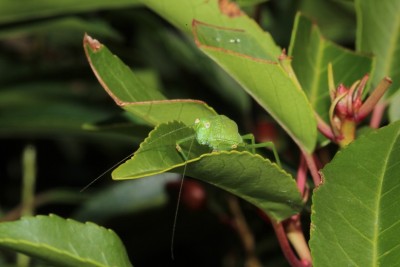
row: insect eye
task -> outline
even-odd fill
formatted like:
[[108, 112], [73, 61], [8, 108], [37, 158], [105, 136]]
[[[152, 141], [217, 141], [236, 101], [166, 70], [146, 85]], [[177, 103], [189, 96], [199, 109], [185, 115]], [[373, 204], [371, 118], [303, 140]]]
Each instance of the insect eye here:
[[205, 128], [210, 128], [210, 122], [205, 122], [204, 124]]
[[233, 144], [231, 147], [232, 149], [236, 149], [238, 147], [237, 144]]

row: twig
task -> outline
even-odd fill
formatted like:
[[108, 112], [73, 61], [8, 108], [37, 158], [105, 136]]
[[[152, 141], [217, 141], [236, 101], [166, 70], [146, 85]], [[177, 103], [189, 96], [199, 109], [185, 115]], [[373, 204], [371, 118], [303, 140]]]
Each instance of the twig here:
[[237, 198], [233, 196], [228, 196], [228, 205], [232, 213], [237, 232], [242, 242], [246, 256], [245, 265], [247, 267], [261, 267], [262, 265], [256, 255], [255, 250], [255, 244], [254, 237], [249, 228], [240, 207], [239, 202]]
[[311, 263], [307, 261], [305, 261], [299, 260], [291, 247], [287, 238], [285, 230], [282, 224], [283, 223], [278, 223], [271, 220], [268, 217], [262, 210], [259, 210], [259, 215], [265, 220], [263, 221], [271, 222], [279, 243], [282, 251], [285, 257], [289, 263], [292, 267], [310, 267]]
[[315, 160], [313, 156], [304, 151], [302, 151], [302, 155], [303, 155], [306, 162], [309, 170], [314, 182], [315, 187], [319, 186], [322, 181], [321, 177], [319, 173], [318, 168], [316, 164]]
[[384, 112], [387, 106], [387, 102], [386, 101], [382, 101], [377, 103], [372, 112], [370, 123], [370, 127], [375, 129], [379, 128], [380, 125], [383, 117]]
[[302, 196], [304, 196], [305, 186], [306, 186], [307, 172], [308, 169], [307, 164], [303, 155], [301, 153], [300, 160], [300, 161], [297, 173], [297, 180], [296, 178], [298, 188]]

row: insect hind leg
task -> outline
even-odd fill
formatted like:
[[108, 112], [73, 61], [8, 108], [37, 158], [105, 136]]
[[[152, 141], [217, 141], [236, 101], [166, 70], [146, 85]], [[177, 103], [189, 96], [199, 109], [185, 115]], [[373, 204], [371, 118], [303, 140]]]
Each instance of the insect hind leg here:
[[274, 155], [276, 162], [279, 166], [281, 166], [280, 159], [275, 147], [274, 143], [270, 141], [258, 143], [255, 143], [255, 139], [253, 134], [245, 134], [247, 135], [243, 135], [242, 138], [244, 140], [249, 140], [250, 142], [250, 144], [246, 144], [246, 147], [251, 149], [252, 153], [255, 154], [255, 149], [258, 148], [267, 148], [271, 149]]

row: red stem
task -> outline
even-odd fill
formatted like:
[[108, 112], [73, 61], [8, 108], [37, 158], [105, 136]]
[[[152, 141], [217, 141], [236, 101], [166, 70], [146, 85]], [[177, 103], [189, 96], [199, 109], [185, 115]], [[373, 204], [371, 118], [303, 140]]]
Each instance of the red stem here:
[[297, 173], [297, 185], [300, 192], [302, 196], [304, 196], [305, 186], [306, 185], [307, 173], [308, 167], [307, 169], [307, 164], [303, 155], [301, 153], [299, 167]]
[[304, 262], [298, 259], [291, 246], [290, 245], [288, 240], [282, 223], [277, 223], [272, 220], [271, 221], [263, 211], [259, 210], [259, 213], [262, 219], [267, 222], [271, 222], [277, 237], [279, 243], [283, 253], [285, 257], [289, 263], [292, 267], [310, 267], [312, 263], [306, 262]]
[[334, 141], [335, 143], [336, 138], [334, 133], [331, 128], [319, 115], [320, 114], [315, 113], [315, 118], [316, 116], [318, 130], [326, 137], [332, 141]]
[[379, 128], [381, 123], [384, 112], [387, 106], [387, 102], [385, 101], [380, 101], [382, 102], [378, 102], [378, 103], [374, 108], [371, 116], [370, 125], [371, 128], [375, 128], [375, 129]]
[[317, 165], [314, 157], [306, 152], [304, 151], [302, 151], [302, 155], [303, 155], [306, 162], [309, 170], [314, 182], [315, 187], [319, 186], [322, 181], [321, 177], [319, 173]]
[[356, 121], [358, 122], [365, 118], [370, 112], [374, 109], [381, 98], [385, 93], [393, 81], [388, 77], [383, 78], [381, 81], [375, 89], [361, 106], [357, 113]]

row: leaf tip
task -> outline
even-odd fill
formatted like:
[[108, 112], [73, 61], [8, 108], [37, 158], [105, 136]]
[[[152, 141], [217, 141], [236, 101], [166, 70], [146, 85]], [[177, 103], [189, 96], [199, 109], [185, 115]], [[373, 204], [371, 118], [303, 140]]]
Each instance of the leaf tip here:
[[98, 40], [93, 38], [86, 33], [85, 32], [84, 39], [84, 46], [88, 45], [91, 49], [95, 52], [99, 51], [102, 47], [103, 46]]

